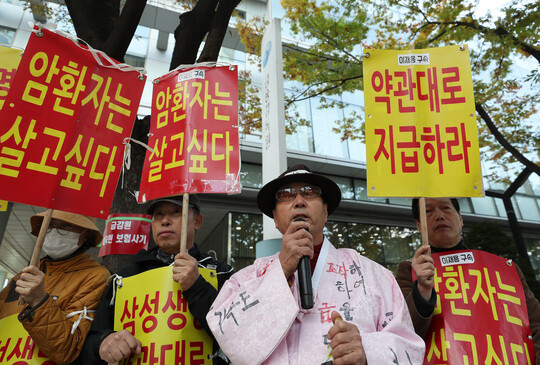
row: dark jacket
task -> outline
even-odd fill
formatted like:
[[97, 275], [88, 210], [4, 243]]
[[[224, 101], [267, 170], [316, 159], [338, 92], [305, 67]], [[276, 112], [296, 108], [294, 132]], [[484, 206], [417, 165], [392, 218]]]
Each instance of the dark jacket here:
[[[425, 338], [430, 326], [432, 315], [436, 302], [435, 289], [433, 293], [431, 300], [428, 302], [422, 297], [417, 288], [417, 282], [412, 280], [412, 266], [411, 261], [406, 261], [399, 264], [396, 274], [396, 279], [406, 300], [407, 305], [409, 309], [415, 330], [415, 332], [423, 338]], [[528, 286], [520, 268], [514, 263], [524, 291], [534, 348], [536, 355], [536, 362], [540, 364], [540, 304]], [[432, 252], [438, 252], [467, 249], [461, 241], [459, 245], [450, 249], [442, 250], [431, 246]]]
[[[107, 364], [99, 357], [99, 349], [102, 342], [107, 336], [114, 332], [114, 305], [110, 304], [113, 294], [113, 283], [110, 282], [102, 298], [82, 352], [79, 358], [85, 364]], [[214, 300], [219, 292], [200, 275], [193, 285], [183, 293], [192, 314], [213, 339], [213, 336], [207, 325], [206, 316]], [[140, 250], [134, 257], [130, 264], [119, 270], [117, 274], [123, 277], [129, 277], [150, 270], [169, 265], [157, 258], [157, 247], [149, 251]], [[219, 290], [225, 281], [232, 275], [233, 270], [229, 265], [214, 259], [206, 253], [201, 253], [195, 243], [188, 253], [193, 257], [204, 267], [215, 265], [218, 281]], [[218, 345], [214, 338], [214, 353], [218, 350]], [[214, 364], [226, 364], [222, 360], [218, 359]]]

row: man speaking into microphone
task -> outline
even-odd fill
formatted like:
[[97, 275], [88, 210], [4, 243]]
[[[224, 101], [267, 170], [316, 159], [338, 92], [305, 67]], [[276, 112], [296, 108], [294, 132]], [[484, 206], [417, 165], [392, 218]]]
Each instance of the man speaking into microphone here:
[[[425, 348], [422, 339], [415, 334], [405, 300], [391, 272], [351, 249], [336, 249], [324, 235], [323, 231], [328, 217], [338, 206], [341, 200], [341, 191], [333, 181], [312, 171], [304, 165], [295, 165], [262, 187], [257, 197], [258, 208], [265, 214], [273, 218], [277, 228], [283, 234], [281, 251], [275, 255], [258, 259], [250, 266], [233, 275], [224, 285], [207, 316], [207, 321], [221, 348], [233, 364], [328, 364], [390, 364], [394, 363], [417, 364], [422, 362]], [[313, 289], [299, 285], [303, 275], [307, 275]], [[310, 272], [299, 263], [306, 255], [309, 259]]]

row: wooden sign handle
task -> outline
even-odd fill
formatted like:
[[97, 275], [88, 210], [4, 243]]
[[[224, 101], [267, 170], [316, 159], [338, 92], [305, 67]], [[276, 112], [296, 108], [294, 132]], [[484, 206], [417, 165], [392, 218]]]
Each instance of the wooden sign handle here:
[[43, 244], [52, 216], [54, 209], [47, 209], [43, 218], [40, 229], [36, 244], [35, 244], [32, 256], [29, 264], [38, 267], [39, 258], [42, 248]]
[[180, 252], [187, 252], [187, 225], [188, 221], [189, 203], [189, 196], [188, 192], [183, 194], [182, 215], [182, 228], [181, 237], [180, 248]]
[[419, 200], [420, 225], [421, 229], [422, 239], [422, 246], [427, 246], [429, 245], [429, 241], [427, 225], [426, 214], [426, 210], [425, 197], [420, 197]]
[[[47, 209], [43, 218], [38, 236], [37, 241], [34, 247], [33, 253], [29, 264], [38, 267], [39, 262], [39, 258], [42, 248], [45, 237], [50, 223], [52, 215], [54, 210], [52, 209]], [[18, 304], [23, 306], [24, 302], [19, 296]]]

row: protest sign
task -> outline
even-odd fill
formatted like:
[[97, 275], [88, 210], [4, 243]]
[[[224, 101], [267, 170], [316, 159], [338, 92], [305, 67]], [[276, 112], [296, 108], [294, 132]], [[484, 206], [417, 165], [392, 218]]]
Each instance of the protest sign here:
[[16, 314], [0, 319], [0, 348], [0, 364], [7, 365], [55, 365], [56, 363], [50, 360], [41, 352], [18, 319]]
[[139, 250], [148, 248], [149, 236], [151, 229], [151, 216], [144, 214], [111, 214], [107, 219], [99, 254], [99, 257], [114, 254], [136, 254]]
[[238, 92], [237, 67], [231, 66], [201, 67], [203, 66], [174, 71], [155, 80], [154, 84], [150, 135], [148, 144], [154, 151], [147, 151], [144, 164], [138, 201], [143, 202], [161, 197], [189, 193], [230, 193], [239, 192]]
[[123, 162], [124, 139], [130, 136], [146, 77], [139, 71], [128, 65], [118, 64], [101, 52], [85, 47], [75, 41], [36, 25], [30, 38], [1, 112], [0, 137], [0, 199], [88, 215], [103, 219], [107, 217]]
[[[6, 97], [7, 97], [10, 86], [16, 72], [17, 67], [20, 61], [22, 51], [17, 49], [0, 46], [0, 111], [2, 110]], [[5, 211], [4, 206], [7, 210], [7, 206], [8, 202], [5, 200], [0, 200], [0, 211]]]
[[[435, 266], [434, 288], [438, 295], [429, 331], [425, 338], [426, 342], [425, 364], [457, 364], [461, 363], [490, 364], [534, 364], [535, 355], [523, 287], [514, 265], [511, 261], [483, 251], [473, 250], [459, 250], [432, 254]], [[416, 279], [413, 271], [413, 280]]]
[[[208, 358], [213, 352], [213, 340], [191, 314], [187, 302], [184, 298], [180, 284], [172, 280], [172, 266], [167, 266], [122, 279], [122, 285], [117, 286], [115, 303], [114, 330], [119, 331], [125, 329], [129, 330], [142, 344], [142, 350], [140, 355], [133, 354], [128, 358], [120, 362], [120, 364], [176, 364], [181, 363], [192, 364], [212, 364], [212, 360]], [[217, 289], [217, 278], [215, 270], [199, 268], [200, 275], [208, 282]]]
[[397, 51], [383, 50], [364, 50], [364, 82], [366, 117], [367, 177], [368, 196], [439, 197], [449, 196], [460, 197], [466, 196], [477, 197], [483, 196], [483, 190], [470, 62], [467, 45], [436, 48]]
[[21, 59], [21, 50], [0, 46], [0, 110], [2, 110], [5, 100], [8, 94], [9, 89], [14, 77], [19, 63]]

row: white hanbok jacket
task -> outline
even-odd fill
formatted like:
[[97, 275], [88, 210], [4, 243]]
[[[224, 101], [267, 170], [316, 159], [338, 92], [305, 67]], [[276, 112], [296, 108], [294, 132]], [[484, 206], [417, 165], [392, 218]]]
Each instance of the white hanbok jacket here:
[[301, 309], [297, 276], [294, 277], [290, 287], [285, 277], [277, 254], [256, 260], [254, 264], [234, 274], [223, 286], [207, 316], [207, 321], [221, 348], [234, 364], [321, 364], [328, 360], [330, 349], [326, 336], [332, 325], [330, 313], [337, 310], [345, 321], [355, 324], [359, 329], [368, 364], [422, 364], [425, 349], [424, 340], [415, 334], [406, 303], [392, 273], [380, 265], [350, 249], [337, 249], [325, 238], [312, 279], [314, 294], [314, 308], [307, 310]]

